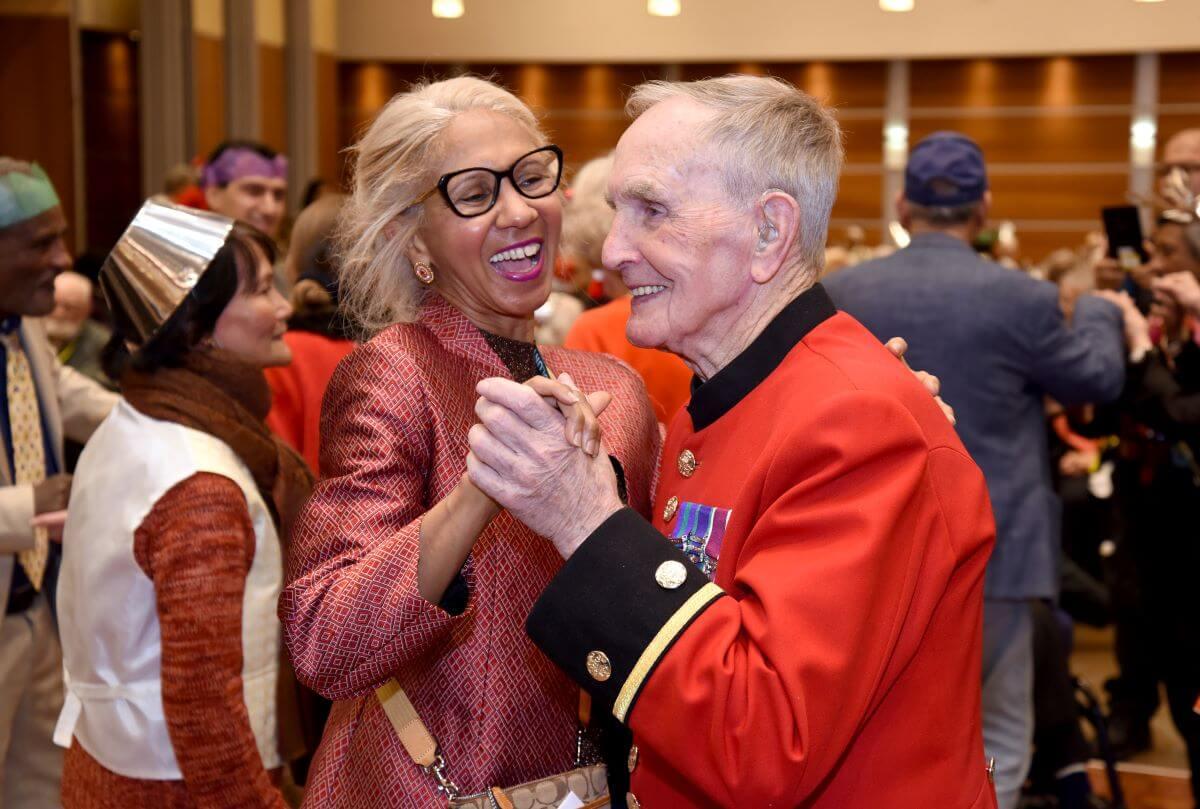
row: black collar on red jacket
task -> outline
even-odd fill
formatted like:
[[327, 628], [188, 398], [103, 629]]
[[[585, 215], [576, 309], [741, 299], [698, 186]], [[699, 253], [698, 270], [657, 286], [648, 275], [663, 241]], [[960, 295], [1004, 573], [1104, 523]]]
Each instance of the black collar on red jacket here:
[[836, 308], [822, 285], [818, 283], [802, 293], [784, 308], [752, 342], [749, 346], [705, 383], [696, 375], [691, 382], [692, 397], [687, 407], [696, 432], [711, 425], [748, 395], [776, 369], [787, 355], [809, 332], [836, 313]]

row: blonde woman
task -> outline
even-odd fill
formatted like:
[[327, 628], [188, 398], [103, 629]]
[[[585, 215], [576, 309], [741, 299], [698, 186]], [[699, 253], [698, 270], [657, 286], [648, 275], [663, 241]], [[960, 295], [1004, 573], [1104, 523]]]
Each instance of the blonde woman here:
[[[336, 702], [310, 774], [306, 802], [314, 806], [432, 807], [440, 804], [436, 781], [409, 758], [374, 692], [393, 677], [404, 688], [447, 760], [447, 772], [465, 794], [539, 779], [576, 766], [579, 689], [528, 641], [522, 625], [535, 599], [563, 563], [552, 546], [512, 519], [465, 479], [468, 434], [475, 422], [476, 383], [487, 377], [506, 376], [520, 381], [557, 372], [584, 392], [607, 391], [614, 398], [600, 418], [606, 447], [620, 471], [631, 507], [645, 513], [658, 440], [655, 418], [639, 378], [624, 365], [604, 356], [533, 345], [534, 313], [548, 297], [561, 229], [561, 152], [547, 141], [527, 107], [508, 92], [486, 81], [465, 77], [419, 86], [390, 100], [357, 145], [353, 190], [343, 216], [341, 286], [344, 308], [372, 338], [343, 360], [324, 399], [322, 481], [299, 522], [280, 611], [300, 680]], [[571, 423], [566, 428], [584, 452], [597, 452], [598, 436]]]

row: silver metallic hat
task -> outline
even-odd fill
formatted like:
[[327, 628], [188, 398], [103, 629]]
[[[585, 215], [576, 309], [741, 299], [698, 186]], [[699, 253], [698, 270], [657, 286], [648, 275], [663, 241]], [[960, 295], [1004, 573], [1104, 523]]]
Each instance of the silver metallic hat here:
[[111, 308], [136, 330], [137, 334], [126, 336], [140, 345], [148, 341], [179, 307], [210, 265], [217, 252], [223, 247], [235, 221], [217, 214], [150, 199], [145, 202], [106, 260], [99, 276], [100, 287]]

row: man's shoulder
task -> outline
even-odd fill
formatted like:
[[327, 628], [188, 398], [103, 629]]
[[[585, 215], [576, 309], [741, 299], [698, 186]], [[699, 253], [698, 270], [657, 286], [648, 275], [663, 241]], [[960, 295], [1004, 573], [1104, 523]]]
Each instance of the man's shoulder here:
[[920, 432], [928, 446], [962, 447], [951, 426], [932, 397], [904, 364], [895, 357], [863, 326], [850, 315], [841, 312], [814, 329], [789, 356], [785, 364], [782, 382], [793, 385], [802, 393], [806, 408], [818, 412], [832, 402], [841, 407], [858, 400], [884, 403], [874, 407], [907, 412], [912, 419], [912, 429]]

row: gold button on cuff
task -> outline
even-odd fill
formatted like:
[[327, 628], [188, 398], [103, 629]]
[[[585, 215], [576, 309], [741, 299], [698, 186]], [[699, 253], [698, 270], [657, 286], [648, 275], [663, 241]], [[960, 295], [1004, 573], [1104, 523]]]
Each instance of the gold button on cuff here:
[[633, 773], [636, 768], [638, 763], [639, 753], [638, 746], [635, 744], [631, 746], [627, 761], [627, 766], [629, 773]]
[[631, 809], [641, 809], [641, 805], [639, 799], [630, 791], [627, 795], [627, 806]]
[[995, 761], [995, 757], [989, 759], [986, 770], [989, 784], [994, 785]]
[[601, 651], [595, 650], [588, 653], [586, 660], [586, 667], [589, 674], [593, 679], [599, 682], [607, 681], [611, 677], [612, 671], [611, 663], [607, 655]]
[[663, 520], [668, 523], [673, 519], [677, 512], [679, 504], [678, 496], [670, 497], [665, 506], [663, 512]]
[[655, 575], [656, 582], [663, 588], [670, 590], [677, 589], [686, 581], [687, 571], [683, 563], [676, 560], [664, 561], [656, 570]]
[[696, 470], [697, 462], [695, 455], [689, 450], [684, 449], [680, 454], [677, 461], [677, 467], [679, 472], [683, 477], [688, 478], [692, 476]]

